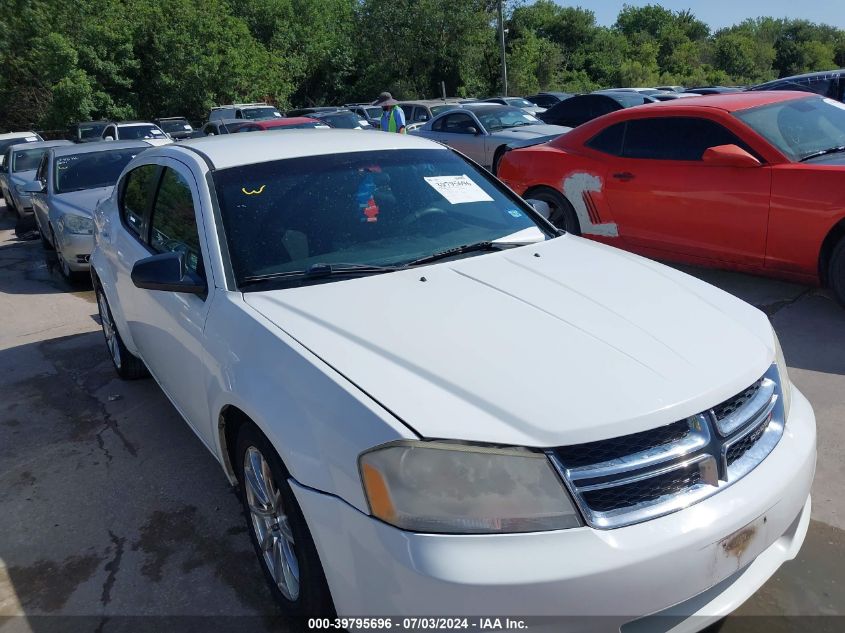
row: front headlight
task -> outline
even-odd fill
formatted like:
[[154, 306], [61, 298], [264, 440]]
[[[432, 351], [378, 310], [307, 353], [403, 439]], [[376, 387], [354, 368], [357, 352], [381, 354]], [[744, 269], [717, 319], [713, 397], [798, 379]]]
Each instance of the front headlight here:
[[90, 217], [71, 214], [64, 214], [60, 221], [61, 228], [66, 232], [79, 235], [89, 235], [93, 233], [93, 222]]
[[788, 419], [791, 403], [791, 398], [792, 384], [788, 376], [786, 363], [780, 343], [776, 333], [773, 332], [776, 350], [776, 361], [780, 382], [780, 386], [783, 399], [784, 415], [784, 422]]
[[384, 446], [362, 454], [359, 461], [363, 484], [372, 514], [383, 521], [409, 531], [443, 533], [514, 533], [564, 529], [582, 525], [579, 515], [562, 483], [545, 455], [524, 449], [499, 449], [438, 442], [412, 442], [408, 441]]

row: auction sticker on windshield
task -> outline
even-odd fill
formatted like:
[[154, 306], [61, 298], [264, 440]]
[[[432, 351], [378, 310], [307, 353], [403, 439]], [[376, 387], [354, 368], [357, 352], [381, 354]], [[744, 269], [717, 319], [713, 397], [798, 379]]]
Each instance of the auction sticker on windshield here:
[[465, 175], [453, 176], [424, 177], [425, 181], [452, 204], [456, 204], [476, 202], [491, 202], [494, 200], [466, 175]]

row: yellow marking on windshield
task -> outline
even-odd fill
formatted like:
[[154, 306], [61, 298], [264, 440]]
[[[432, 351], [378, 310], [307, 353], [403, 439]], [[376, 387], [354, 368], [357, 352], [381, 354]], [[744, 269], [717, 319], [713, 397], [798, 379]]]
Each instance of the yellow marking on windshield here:
[[266, 185], [262, 185], [259, 189], [251, 190], [247, 190], [246, 188], [242, 188], [241, 191], [246, 195], [257, 195], [263, 193], [266, 187]]

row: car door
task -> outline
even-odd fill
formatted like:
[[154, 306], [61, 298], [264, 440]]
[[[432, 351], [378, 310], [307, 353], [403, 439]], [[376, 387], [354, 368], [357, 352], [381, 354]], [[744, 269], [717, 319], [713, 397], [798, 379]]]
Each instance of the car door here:
[[49, 218], [48, 195], [49, 193], [48, 168], [50, 157], [50, 153], [48, 150], [42, 157], [35, 175], [35, 180], [41, 183], [44, 189], [41, 193], [35, 193], [31, 195], [31, 200], [34, 214], [40, 233], [52, 243], [52, 236], [49, 231]]
[[[631, 245], [698, 258], [761, 267], [764, 257], [771, 188], [771, 170], [769, 166], [743, 167], [712, 165], [701, 160], [706, 148], [733, 143], [754, 154], [753, 149], [718, 122], [703, 117], [665, 116], [632, 119], [604, 131], [608, 136], [621, 131], [622, 145], [619, 155], [608, 154], [603, 193], [609, 204], [621, 238]], [[595, 137], [586, 144], [596, 146], [600, 140]]]
[[[121, 301], [134, 344], [152, 374], [179, 411], [208, 446], [214, 446], [214, 430], [210, 421], [206, 389], [210, 379], [204, 344], [204, 327], [215, 286], [204, 263], [208, 258], [204, 237], [198, 185], [190, 169], [181, 162], [171, 159], [159, 159], [162, 163], [155, 174], [151, 174], [138, 200], [144, 205], [145, 194], [152, 200], [140, 221], [141, 231], [127, 231], [128, 242], [134, 243], [122, 256], [121, 269], [122, 284]], [[177, 252], [183, 255], [184, 266], [207, 281], [208, 292], [205, 296], [136, 288], [131, 281], [131, 268], [140, 259], [167, 252]], [[134, 214], [132, 197], [123, 200], [127, 215]]]
[[469, 114], [465, 112], [455, 112], [444, 115], [432, 128], [432, 138], [457, 150], [481, 164], [484, 162], [484, 133], [479, 123]]

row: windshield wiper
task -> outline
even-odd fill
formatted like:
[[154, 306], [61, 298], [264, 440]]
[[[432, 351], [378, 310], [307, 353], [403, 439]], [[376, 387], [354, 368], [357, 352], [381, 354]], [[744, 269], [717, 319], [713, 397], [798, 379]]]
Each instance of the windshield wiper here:
[[483, 252], [498, 251], [517, 246], [520, 244], [499, 243], [488, 241], [473, 243], [460, 246], [434, 253], [430, 255], [407, 262], [405, 266], [409, 267], [426, 264], [459, 255], [475, 252]]
[[845, 152], [845, 145], [841, 146], [837, 146], [814, 152], [800, 158], [799, 162], [803, 162], [810, 159], [830, 154]]
[[377, 274], [396, 271], [402, 268], [398, 266], [382, 266], [359, 264], [338, 264], [316, 263], [304, 270], [286, 271], [245, 277], [239, 281], [239, 286], [243, 287], [271, 281], [289, 279], [307, 279]]

